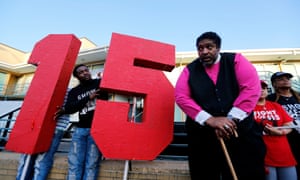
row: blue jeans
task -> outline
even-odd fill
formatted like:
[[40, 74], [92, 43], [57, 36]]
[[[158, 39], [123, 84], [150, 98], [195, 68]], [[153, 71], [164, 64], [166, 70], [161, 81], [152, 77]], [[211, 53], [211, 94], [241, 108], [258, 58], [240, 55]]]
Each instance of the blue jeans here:
[[68, 155], [68, 160], [69, 166], [67, 178], [69, 180], [96, 180], [98, 177], [99, 170], [101, 158], [102, 158], [102, 155], [95, 143], [90, 133], [90, 128], [75, 128], [74, 133], [73, 131], [72, 138], [71, 149]]
[[37, 180], [46, 180], [49, 173], [52, 167], [54, 160], [54, 155], [57, 149], [64, 134], [64, 130], [56, 130], [53, 137], [50, 147], [48, 151], [44, 153], [31, 155], [26, 154], [22, 154], [20, 159], [19, 162], [18, 172], [17, 173], [16, 180], [30, 179]]
[[269, 172], [266, 176], [266, 180], [297, 180], [297, 175], [295, 166], [285, 167], [277, 167], [265, 166], [268, 168]]

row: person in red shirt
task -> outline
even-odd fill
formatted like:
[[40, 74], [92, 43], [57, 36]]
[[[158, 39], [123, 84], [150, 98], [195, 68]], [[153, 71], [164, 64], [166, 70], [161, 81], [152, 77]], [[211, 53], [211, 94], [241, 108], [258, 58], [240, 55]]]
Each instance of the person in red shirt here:
[[[276, 102], [281, 105], [290, 116], [294, 118], [293, 124], [298, 127], [300, 123], [300, 97], [299, 92], [298, 92], [292, 88], [292, 81], [293, 75], [289, 73], [279, 71], [281, 72], [275, 72], [271, 77], [271, 81], [274, 92], [274, 93], [268, 95], [267, 100], [271, 101]], [[300, 180], [300, 128], [294, 128], [291, 133], [290, 132], [287, 136], [288, 140], [294, 156], [297, 162], [296, 168], [298, 179], [299, 180]]]
[[261, 81], [261, 95], [256, 106], [254, 110], [254, 117], [256, 122], [263, 126], [263, 139], [265, 143], [267, 151], [265, 156], [266, 176], [266, 180], [297, 180], [297, 175], [295, 167], [297, 163], [293, 155], [286, 135], [293, 130], [289, 128], [277, 128], [283, 126], [287, 126], [291, 125], [293, 120], [282, 107], [280, 104], [266, 100], [268, 94], [267, 89], [268, 85], [265, 81]]

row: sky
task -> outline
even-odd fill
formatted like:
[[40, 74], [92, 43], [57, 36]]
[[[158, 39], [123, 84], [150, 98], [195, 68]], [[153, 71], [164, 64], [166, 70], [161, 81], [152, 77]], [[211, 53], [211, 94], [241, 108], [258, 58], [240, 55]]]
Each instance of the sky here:
[[0, 43], [7, 45], [25, 52], [31, 52], [35, 44], [40, 40], [50, 34], [74, 34], [77, 38], [85, 37], [100, 47], [109, 45], [112, 33], [119, 33], [175, 45], [176, 52], [191, 51], [195, 51], [195, 41], [198, 36], [207, 31], [213, 31], [218, 33], [222, 39], [222, 50], [264, 49], [279, 48], [300, 48], [300, 0], [294, 0], [202, 0], [92, 0], [0, 0], [0, 18], [1, 22], [0, 35]]

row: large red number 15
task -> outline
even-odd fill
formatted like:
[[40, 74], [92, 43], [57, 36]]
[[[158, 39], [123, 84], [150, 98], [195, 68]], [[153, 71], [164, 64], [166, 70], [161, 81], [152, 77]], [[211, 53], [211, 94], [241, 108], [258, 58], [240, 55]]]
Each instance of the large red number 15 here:
[[110, 92], [126, 95], [144, 97], [144, 109], [141, 123], [133, 123], [128, 121], [129, 104], [122, 102], [115, 102], [98, 100], [97, 103], [92, 128], [92, 135], [106, 158], [132, 160], [152, 160], [171, 142], [173, 135], [174, 107], [174, 88], [161, 70], [170, 71], [175, 67], [175, 46], [144, 39], [113, 33], [108, 54], [105, 65], [103, 78], [100, 87]]

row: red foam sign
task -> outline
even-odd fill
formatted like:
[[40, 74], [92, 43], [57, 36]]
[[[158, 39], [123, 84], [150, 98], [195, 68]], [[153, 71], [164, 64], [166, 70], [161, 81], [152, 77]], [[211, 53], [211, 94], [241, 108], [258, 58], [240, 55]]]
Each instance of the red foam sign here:
[[49, 35], [36, 44], [28, 61], [31, 64], [37, 65], [37, 69], [31, 83], [16, 121], [5, 148], [12, 151], [29, 154], [33, 154], [47, 151], [50, 145], [54, 131], [56, 123], [54, 116], [57, 106], [62, 105], [70, 77], [77, 58], [81, 43], [74, 35], [68, 34]]
[[174, 111], [174, 88], [161, 70], [170, 71], [175, 67], [175, 46], [168, 44], [125, 35], [113, 33], [105, 65], [103, 77], [100, 87], [110, 92], [143, 97], [144, 99], [144, 109], [141, 123], [133, 123], [128, 121], [129, 103], [98, 100], [96, 106], [91, 132], [94, 138], [96, 143], [106, 158], [132, 160], [153, 160], [172, 141], [173, 135]]

